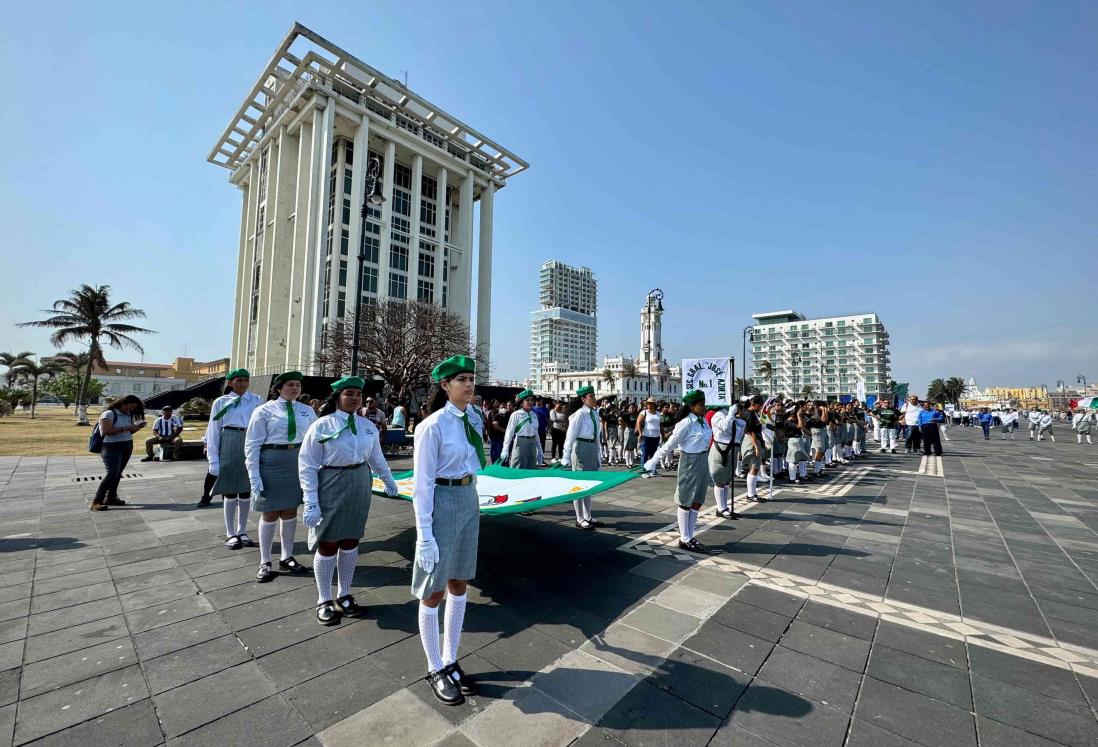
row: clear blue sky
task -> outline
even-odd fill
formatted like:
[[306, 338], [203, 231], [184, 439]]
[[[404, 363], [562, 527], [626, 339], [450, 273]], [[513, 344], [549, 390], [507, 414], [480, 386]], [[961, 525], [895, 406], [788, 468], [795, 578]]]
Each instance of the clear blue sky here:
[[300, 21], [394, 77], [408, 70], [410, 87], [481, 130], [532, 163], [496, 199], [493, 344], [498, 374], [522, 379], [528, 371], [528, 313], [536, 307], [536, 267], [549, 258], [592, 267], [600, 281], [600, 354], [637, 351], [639, 310], [648, 289], [665, 291], [664, 341], [669, 358], [739, 352], [741, 331], [753, 312], [793, 307], [811, 316], [876, 311], [892, 333], [894, 376], [921, 391], [932, 376], [975, 376], [980, 385], [1051, 385], [1081, 372], [1098, 381], [1094, 302], [1098, 262], [1098, 153], [1093, 134], [1098, 115], [1098, 4], [1091, 2], [940, 1], [919, 3], [809, 2], [479, 2], [263, 3], [22, 4], [9, 8], [0, 56], [7, 74], [0, 116], [0, 220], [5, 290], [0, 299], [0, 350], [50, 351], [45, 334], [12, 327], [80, 283], [106, 283], [149, 314], [146, 360], [161, 362], [185, 352], [202, 359], [228, 355], [241, 198], [224, 170], [205, 163], [206, 154], [293, 21]]

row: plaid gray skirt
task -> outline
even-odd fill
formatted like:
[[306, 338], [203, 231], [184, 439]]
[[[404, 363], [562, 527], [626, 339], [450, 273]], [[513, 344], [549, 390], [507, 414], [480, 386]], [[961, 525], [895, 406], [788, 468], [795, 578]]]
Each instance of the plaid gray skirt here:
[[606, 441], [609, 446], [614, 446], [618, 445], [620, 441], [619, 436], [619, 429], [616, 427], [612, 427], [605, 430], [606, 437]]
[[220, 433], [219, 452], [219, 473], [216, 481], [211, 491], [211, 495], [233, 495], [250, 492], [250, 482], [245, 463], [244, 445], [245, 439], [245, 430], [231, 430], [223, 428]]
[[675, 500], [678, 505], [684, 508], [690, 507], [695, 504], [704, 504], [707, 491], [712, 483], [709, 470], [707, 452], [688, 453], [680, 452], [677, 470], [677, 481], [675, 495]]
[[735, 444], [727, 444], [723, 458], [718, 448], [718, 444], [714, 441], [710, 446], [708, 453], [708, 464], [710, 477], [713, 483], [719, 485], [730, 485], [733, 481], [737, 460]]
[[783, 440], [778, 438], [774, 438], [773, 445], [771, 449], [773, 456], [778, 457], [785, 457], [788, 448], [787, 444], [787, 440]]
[[851, 423], [846, 423], [841, 426], [841, 440], [844, 445], [852, 445], [855, 439], [855, 426]]
[[319, 472], [318, 501], [322, 518], [320, 524], [309, 531], [308, 540], [310, 550], [319, 541], [333, 542], [344, 539], [360, 539], [363, 534], [371, 505], [372, 493], [372, 474], [368, 466], [364, 464], [352, 469], [321, 468]]
[[821, 429], [813, 428], [811, 431], [811, 448], [815, 451], [820, 451], [828, 449], [828, 435], [826, 429]]
[[299, 449], [262, 449], [260, 456], [259, 472], [263, 483], [263, 493], [259, 496], [253, 496], [253, 510], [260, 512], [269, 512], [295, 509], [303, 503], [303, 496], [298, 475], [298, 461]]
[[748, 468], [761, 466], [765, 454], [759, 454], [752, 439], [745, 437], [741, 446], [740, 459], [745, 469]]
[[598, 443], [576, 440], [573, 449], [573, 453], [571, 463], [574, 471], [599, 471], [600, 448]]
[[619, 431], [622, 437], [625, 449], [630, 450], [636, 449], [638, 444], [638, 438], [634, 428], [619, 428]]
[[854, 441], [864, 448], [866, 444], [867, 432], [865, 426], [860, 424], [854, 424]]
[[799, 463], [809, 461], [809, 451], [810, 447], [809, 440], [801, 437], [792, 437], [787, 440], [787, 459], [794, 463]]
[[428, 575], [418, 563], [414, 561], [411, 589], [413, 596], [422, 599], [445, 589], [448, 579], [469, 580], [475, 577], [476, 573], [480, 521], [478, 492], [475, 481], [467, 486], [435, 486], [432, 531], [439, 550], [439, 561]]
[[1081, 419], [1077, 426], [1077, 432], [1081, 435], [1090, 435], [1092, 431], [1092, 427], [1091, 420], [1088, 418]]
[[537, 458], [537, 449], [538, 443], [536, 437], [524, 437], [516, 436], [512, 445], [510, 453], [510, 461], [509, 466], [513, 468], [528, 469], [534, 469], [539, 466]]

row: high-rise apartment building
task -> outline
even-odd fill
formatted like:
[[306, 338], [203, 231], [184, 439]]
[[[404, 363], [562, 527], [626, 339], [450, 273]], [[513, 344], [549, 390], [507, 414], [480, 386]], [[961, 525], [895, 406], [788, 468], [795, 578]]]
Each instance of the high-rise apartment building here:
[[[878, 316], [872, 313], [810, 319], [793, 310], [753, 314], [755, 322], [752, 337], [752, 383], [765, 392], [801, 396], [810, 388], [812, 398], [839, 399], [845, 395], [858, 396], [858, 381], [864, 382], [865, 397], [887, 396], [890, 376], [889, 336]], [[767, 362], [770, 370], [769, 376], [763, 376]]]
[[597, 333], [597, 282], [591, 270], [585, 267], [576, 268], [558, 261], [550, 261], [542, 264], [539, 275], [539, 301], [542, 309], [531, 313], [531, 353], [530, 376], [531, 386], [536, 389], [541, 386], [543, 366], [548, 363], [555, 363], [554, 371], [586, 371], [594, 368], [596, 359]]
[[493, 194], [528, 165], [498, 144], [309, 29], [295, 23], [207, 158], [212, 163], [226, 168], [243, 195], [231, 363], [261, 375], [296, 369], [309, 372], [330, 323], [353, 317], [358, 297], [365, 308], [381, 299], [411, 299], [442, 305], [472, 324], [473, 222], [479, 220], [477, 313], [474, 324], [478, 354], [487, 361], [490, 342]]

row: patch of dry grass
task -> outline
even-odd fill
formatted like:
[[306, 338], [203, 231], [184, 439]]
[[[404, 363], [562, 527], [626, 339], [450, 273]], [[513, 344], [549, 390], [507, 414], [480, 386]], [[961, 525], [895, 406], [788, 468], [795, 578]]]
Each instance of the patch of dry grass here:
[[[87, 449], [91, 428], [75, 425], [75, 409], [56, 406], [39, 406], [33, 421], [29, 416], [29, 411], [17, 410], [15, 414], [0, 418], [0, 456], [89, 456]], [[183, 436], [187, 441], [201, 439], [205, 424], [187, 421]], [[148, 427], [135, 435], [135, 452], [143, 450], [143, 441], [151, 431], [154, 414], [149, 420]], [[93, 424], [103, 408], [89, 407], [89, 419]]]

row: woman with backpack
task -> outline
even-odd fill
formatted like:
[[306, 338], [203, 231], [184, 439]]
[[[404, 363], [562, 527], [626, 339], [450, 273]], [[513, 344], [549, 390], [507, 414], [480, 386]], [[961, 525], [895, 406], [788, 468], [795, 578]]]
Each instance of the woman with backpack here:
[[143, 404], [137, 396], [131, 394], [110, 402], [100, 416], [89, 449], [94, 452], [98, 450], [106, 469], [106, 474], [99, 484], [95, 497], [90, 506], [91, 511], [106, 511], [109, 506], [125, 505], [125, 501], [118, 498], [117, 491], [120, 479], [133, 451], [133, 434], [144, 427]]

